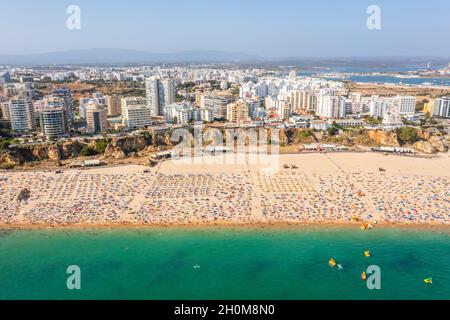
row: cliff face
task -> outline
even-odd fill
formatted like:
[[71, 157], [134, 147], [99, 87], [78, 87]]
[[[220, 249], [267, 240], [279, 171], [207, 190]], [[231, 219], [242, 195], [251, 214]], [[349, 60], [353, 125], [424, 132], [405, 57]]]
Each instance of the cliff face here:
[[171, 136], [167, 133], [162, 133], [160, 134], [156, 134], [145, 136], [138, 136], [115, 138], [111, 139], [106, 148], [104, 155], [105, 158], [122, 159], [126, 158], [131, 154], [135, 154], [142, 151], [159, 151], [163, 147], [171, 147], [172, 143], [170, 139]]
[[25, 161], [23, 155], [19, 152], [12, 150], [8, 150], [10, 151], [2, 150], [4, 151], [0, 151], [0, 165], [5, 167], [18, 165], [24, 163]]
[[388, 132], [380, 130], [367, 130], [366, 133], [369, 139], [373, 141], [373, 143], [377, 145], [388, 146], [399, 147], [400, 145], [399, 141], [398, 140], [398, 136], [396, 131], [390, 131]]
[[[343, 144], [349, 146], [354, 145], [377, 146], [400, 146], [397, 131], [365, 130], [357, 130], [347, 131], [335, 136], [331, 136], [323, 132], [314, 132], [297, 129], [283, 129], [279, 130], [280, 146], [314, 143], [328, 143]], [[71, 159], [79, 156], [85, 144], [93, 148], [97, 145], [95, 140], [80, 142], [75, 140], [62, 143], [46, 144], [31, 146], [17, 146], [13, 148], [0, 150], [0, 166], [8, 167], [35, 161], [58, 161]], [[150, 134], [115, 138], [108, 140], [103, 157], [113, 159], [122, 159], [136, 155], [141, 152], [157, 152], [172, 147], [171, 132], [167, 131]], [[418, 151], [429, 154], [448, 151], [448, 145], [447, 136], [436, 136], [427, 131], [417, 130], [420, 141], [411, 146]], [[273, 134], [276, 129], [265, 129], [268, 140]], [[223, 132], [223, 138], [227, 133]]]
[[107, 146], [104, 154], [105, 158], [123, 159], [127, 157], [127, 155], [133, 152], [138, 152], [142, 150], [146, 147], [148, 143], [144, 136], [136, 136], [134, 137], [118, 138], [114, 138], [109, 142]]
[[58, 144], [46, 144], [31, 146], [20, 146], [0, 151], [0, 164], [4, 163], [10, 165], [20, 165], [26, 162], [41, 161], [58, 161], [72, 158], [78, 156], [83, 146], [77, 141], [72, 141]]
[[[289, 145], [307, 143], [314, 143], [319, 141], [320, 139], [320, 135], [321, 134], [315, 133], [309, 136], [302, 136], [301, 133], [305, 130], [295, 129], [280, 129], [279, 131], [279, 135], [280, 145]], [[272, 136], [274, 130], [272, 129], [266, 129], [266, 133], [268, 137]]]
[[413, 145], [413, 148], [418, 151], [428, 154], [433, 154], [441, 152], [447, 152], [448, 150], [448, 145], [446, 141], [443, 137], [432, 136], [427, 140], [423, 140], [418, 142]]

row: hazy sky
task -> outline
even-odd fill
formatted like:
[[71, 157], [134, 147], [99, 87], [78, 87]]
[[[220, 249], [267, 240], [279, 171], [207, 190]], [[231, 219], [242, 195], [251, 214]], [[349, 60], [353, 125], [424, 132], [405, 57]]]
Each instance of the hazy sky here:
[[[107, 48], [135, 49], [156, 52], [169, 52], [198, 49], [243, 52], [269, 57], [304, 56], [368, 56], [419, 55], [450, 56], [450, 0], [247, 0], [70, 0], [0, 0], [0, 28], [3, 40], [0, 45], [0, 54], [23, 54], [76, 49]], [[381, 6], [381, 31], [371, 31], [366, 28], [367, 7], [373, 4]], [[81, 8], [81, 30], [70, 30], [66, 29], [67, 7], [73, 3]]]

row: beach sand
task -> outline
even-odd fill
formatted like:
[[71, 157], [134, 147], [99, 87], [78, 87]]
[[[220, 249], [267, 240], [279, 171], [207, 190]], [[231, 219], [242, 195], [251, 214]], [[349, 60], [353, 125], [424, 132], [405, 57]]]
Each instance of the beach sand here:
[[[237, 155], [230, 165], [226, 160], [231, 155], [200, 158], [165, 161], [144, 174], [146, 167], [135, 165], [98, 168], [87, 170], [67, 170], [60, 174], [52, 172], [0, 172], [0, 225], [9, 227], [128, 226], [191, 225], [234, 225], [347, 224], [364, 221], [383, 224], [450, 226], [450, 158], [446, 155], [431, 159], [367, 153], [334, 153], [330, 154], [304, 154], [280, 155], [269, 159], [270, 163], [264, 164], [246, 156]], [[22, 203], [17, 200], [18, 193], [26, 187], [30, 192], [30, 198]]]

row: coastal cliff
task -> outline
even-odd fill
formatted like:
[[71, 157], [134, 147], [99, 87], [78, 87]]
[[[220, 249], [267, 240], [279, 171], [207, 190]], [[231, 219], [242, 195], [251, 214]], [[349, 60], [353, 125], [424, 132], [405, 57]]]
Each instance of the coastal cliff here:
[[[171, 131], [167, 130], [154, 133], [146, 132], [140, 135], [108, 138], [101, 140], [96, 139], [74, 140], [58, 143], [27, 145], [18, 145], [7, 148], [0, 149], [0, 168], [8, 168], [34, 162], [49, 161], [57, 163], [61, 161], [74, 159], [88, 155], [95, 156], [105, 159], [125, 159], [131, 157], [137, 157], [151, 153], [169, 149], [173, 146]], [[448, 135], [437, 135], [431, 132], [419, 129], [411, 129], [414, 134], [415, 139], [413, 143], [405, 143], [397, 130], [390, 131], [358, 129], [345, 130], [333, 135], [328, 132], [299, 129], [280, 129], [279, 134], [280, 146], [289, 146], [313, 143], [329, 143], [345, 145], [349, 147], [356, 146], [390, 146], [397, 147], [404, 146], [413, 148], [422, 153], [431, 154], [448, 151]], [[273, 135], [275, 129], [265, 129], [268, 139]], [[103, 148], [97, 146], [102, 142]], [[227, 134], [222, 130], [224, 138]]]

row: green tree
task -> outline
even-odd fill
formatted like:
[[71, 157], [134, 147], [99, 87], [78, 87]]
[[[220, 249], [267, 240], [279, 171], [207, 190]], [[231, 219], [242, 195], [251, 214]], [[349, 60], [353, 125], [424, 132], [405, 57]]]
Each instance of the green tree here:
[[97, 140], [96, 143], [95, 147], [95, 151], [100, 154], [103, 154], [105, 152], [107, 145], [107, 144], [106, 140]]
[[334, 136], [338, 134], [339, 133], [339, 129], [333, 126], [329, 128], [328, 127], [327, 131], [330, 136]]
[[371, 116], [367, 116], [363, 119], [370, 125], [380, 125], [382, 122], [382, 118], [379, 117], [377, 118]]
[[99, 153], [96, 150], [87, 145], [86, 145], [82, 148], [81, 153], [82, 154], [80, 155], [85, 156], [87, 157], [96, 155]]
[[305, 139], [311, 137], [313, 134], [313, 132], [309, 129], [305, 130], [303, 130], [299, 132], [299, 136], [301, 139]]
[[404, 127], [400, 129], [398, 129], [398, 138], [400, 143], [403, 144], [412, 144], [418, 141], [419, 140], [419, 136], [418, 135], [417, 130], [411, 127]]
[[0, 150], [4, 149], [3, 150], [9, 149], [8, 148], [10, 145], [11, 144], [9, 139], [0, 139]]

